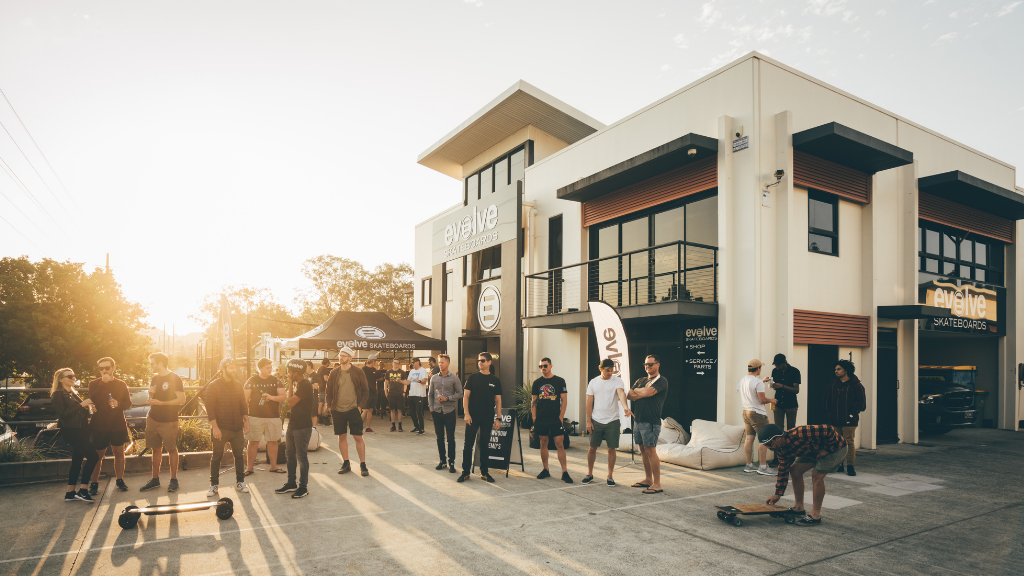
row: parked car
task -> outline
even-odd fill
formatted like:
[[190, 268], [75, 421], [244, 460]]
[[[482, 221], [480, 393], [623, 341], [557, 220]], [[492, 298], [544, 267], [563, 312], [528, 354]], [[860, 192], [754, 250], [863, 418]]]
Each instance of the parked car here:
[[0, 445], [3, 445], [4, 443], [16, 441], [17, 436], [15, 431], [0, 417]]
[[56, 420], [57, 416], [53, 409], [49, 391], [37, 391], [29, 393], [17, 410], [16, 414], [12, 421], [16, 432], [23, 438], [35, 437], [37, 431], [47, 427], [47, 423], [35, 423], [17, 424], [21, 421]]
[[973, 427], [979, 414], [975, 404], [975, 388], [976, 366], [920, 366], [919, 371], [919, 429], [923, 432], [931, 434], [944, 434], [956, 428]]
[[129, 428], [135, 438], [144, 438], [146, 419], [151, 408], [147, 403], [149, 399], [149, 392], [148, 388], [129, 388], [132, 402], [132, 407], [124, 412]]

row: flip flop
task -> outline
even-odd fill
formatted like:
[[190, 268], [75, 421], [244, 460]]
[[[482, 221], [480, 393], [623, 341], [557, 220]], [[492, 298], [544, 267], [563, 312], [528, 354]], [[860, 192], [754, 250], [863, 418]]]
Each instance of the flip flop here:
[[244, 474], [244, 476], [248, 476], [254, 474], [254, 471], [245, 471]]
[[649, 485], [638, 482], [633, 484], [632, 483], [631, 487], [638, 488], [648, 488], [651, 486]]
[[649, 488], [646, 489], [641, 492], [644, 494], [654, 494], [661, 493], [664, 491], [662, 490], [653, 490]]
[[273, 469], [269, 470], [269, 472], [276, 473], [287, 473], [287, 471], [281, 468], [277, 468], [279, 469]]

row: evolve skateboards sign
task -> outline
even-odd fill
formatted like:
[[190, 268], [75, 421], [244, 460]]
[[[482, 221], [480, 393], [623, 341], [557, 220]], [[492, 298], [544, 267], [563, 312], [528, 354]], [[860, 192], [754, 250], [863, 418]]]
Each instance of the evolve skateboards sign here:
[[683, 377], [717, 378], [718, 330], [716, 325], [708, 324], [698, 326], [686, 327], [683, 331], [684, 340], [682, 348], [682, 355], [684, 370]]
[[500, 427], [497, 431], [491, 428], [488, 443], [488, 468], [508, 470], [514, 441], [514, 434], [516, 426], [515, 409], [508, 408], [501, 410]]

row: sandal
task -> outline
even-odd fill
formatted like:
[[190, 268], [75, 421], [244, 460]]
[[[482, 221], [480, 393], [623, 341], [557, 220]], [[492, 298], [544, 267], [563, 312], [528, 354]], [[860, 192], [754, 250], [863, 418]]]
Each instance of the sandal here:
[[244, 476], [248, 476], [254, 474], [254, 471], [249, 470], [244, 472]]
[[276, 473], [287, 473], [287, 471], [281, 468], [276, 468], [278, 469], [273, 469], [269, 470], [269, 472]]
[[663, 490], [655, 490], [648, 488], [642, 491], [643, 494], [654, 494], [663, 493]]
[[646, 484], [639, 482], [632, 484], [631, 487], [636, 488], [648, 488], [651, 486], [648, 484]]

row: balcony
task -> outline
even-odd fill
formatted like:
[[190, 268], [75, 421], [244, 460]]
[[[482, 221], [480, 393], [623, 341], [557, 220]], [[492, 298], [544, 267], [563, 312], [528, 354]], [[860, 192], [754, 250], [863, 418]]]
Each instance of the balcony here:
[[601, 300], [618, 309], [623, 318], [678, 316], [717, 316], [717, 248], [700, 244], [678, 241], [552, 269], [526, 276], [524, 311], [524, 327], [573, 327], [589, 324], [588, 300]]

